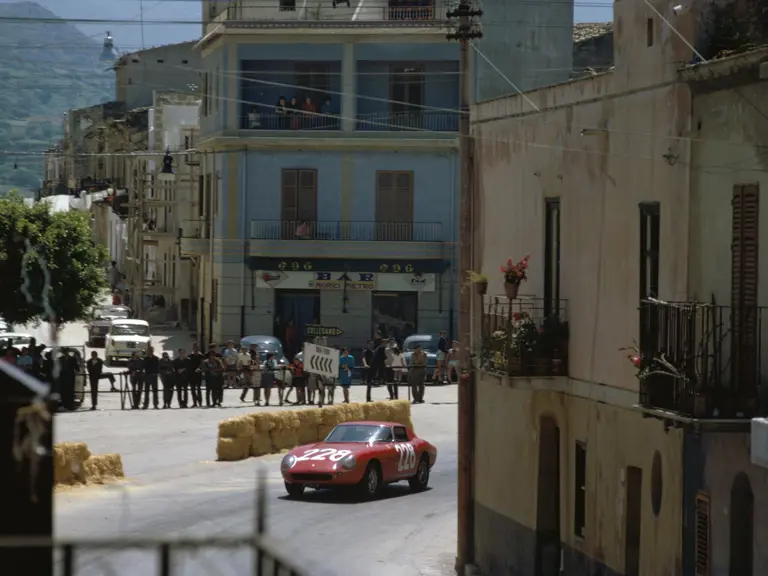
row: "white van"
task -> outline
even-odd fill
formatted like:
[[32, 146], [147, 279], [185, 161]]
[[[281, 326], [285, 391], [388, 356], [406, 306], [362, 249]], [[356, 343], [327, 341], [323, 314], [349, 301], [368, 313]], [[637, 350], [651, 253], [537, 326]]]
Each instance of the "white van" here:
[[117, 361], [128, 361], [134, 352], [144, 353], [150, 345], [151, 337], [149, 324], [146, 320], [134, 319], [114, 319], [111, 323], [109, 330], [106, 336], [105, 351], [105, 361], [107, 365]]

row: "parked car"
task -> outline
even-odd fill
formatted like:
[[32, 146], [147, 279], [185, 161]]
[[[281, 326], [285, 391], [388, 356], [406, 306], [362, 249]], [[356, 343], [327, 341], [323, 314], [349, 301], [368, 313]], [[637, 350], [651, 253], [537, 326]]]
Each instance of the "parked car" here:
[[137, 319], [116, 319], [111, 322], [106, 338], [105, 351], [105, 364], [109, 365], [116, 361], [128, 361], [134, 352], [144, 353], [150, 345], [151, 339], [150, 327], [148, 321]]
[[106, 336], [113, 320], [120, 319], [130, 319], [131, 315], [131, 309], [126, 306], [118, 305], [107, 305], [94, 308], [88, 327], [88, 335], [87, 346], [91, 347], [106, 346]]
[[281, 471], [288, 496], [292, 498], [301, 498], [306, 488], [323, 489], [355, 489], [362, 499], [375, 498], [385, 484], [407, 481], [412, 491], [419, 492], [427, 488], [431, 469], [436, 462], [437, 449], [427, 441], [419, 438], [409, 429], [401, 424], [389, 422], [361, 422], [338, 424], [322, 442], [300, 446], [287, 453], [281, 463]]
[[12, 346], [19, 350], [30, 345], [33, 336], [26, 333], [8, 332], [0, 333], [0, 342], [4, 348], [6, 340], [12, 340]]
[[266, 360], [267, 353], [274, 353], [279, 368], [285, 368], [286, 370], [278, 370], [275, 375], [276, 379], [285, 381], [286, 385], [289, 385], [291, 380], [291, 374], [287, 369], [289, 363], [285, 357], [282, 345], [279, 339], [273, 336], [263, 335], [255, 335], [242, 338], [239, 346], [249, 348], [254, 344], [258, 345], [260, 360], [263, 365]]
[[[406, 338], [403, 344], [403, 352], [407, 364], [410, 365], [411, 357], [414, 347], [418, 344], [427, 356], [427, 384], [438, 384], [431, 379], [437, 364], [437, 347], [439, 340], [439, 336], [426, 334], [415, 334]], [[455, 375], [452, 375], [452, 378], [455, 382]]]
[[[76, 358], [78, 368], [75, 379], [75, 403], [78, 408], [84, 401], [85, 393], [86, 373], [85, 356], [86, 352], [84, 346], [65, 346], [56, 348], [56, 360], [59, 360], [65, 351]], [[43, 355], [48, 353], [52, 353], [54, 349], [50, 347], [46, 347], [43, 351]]]

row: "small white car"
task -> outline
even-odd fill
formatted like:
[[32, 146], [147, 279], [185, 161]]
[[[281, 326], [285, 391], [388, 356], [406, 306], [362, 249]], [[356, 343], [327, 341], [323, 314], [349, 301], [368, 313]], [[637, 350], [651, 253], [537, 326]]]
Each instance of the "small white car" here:
[[29, 334], [23, 333], [8, 332], [4, 333], [0, 333], [0, 343], [4, 347], [7, 340], [13, 340], [12, 346], [19, 350], [30, 345], [33, 336]]
[[134, 352], [144, 353], [150, 345], [151, 337], [149, 324], [146, 320], [134, 319], [113, 319], [106, 337], [105, 352], [105, 363], [108, 365], [116, 361], [128, 361]]

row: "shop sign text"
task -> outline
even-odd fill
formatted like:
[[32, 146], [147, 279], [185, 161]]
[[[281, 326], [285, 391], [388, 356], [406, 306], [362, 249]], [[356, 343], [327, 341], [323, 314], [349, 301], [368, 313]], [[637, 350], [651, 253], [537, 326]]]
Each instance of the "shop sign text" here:
[[349, 274], [345, 273], [316, 272], [314, 279], [309, 281], [309, 288], [314, 289], [340, 290], [344, 289], [362, 291], [373, 291], [375, 288], [375, 275], [371, 273], [353, 273]]

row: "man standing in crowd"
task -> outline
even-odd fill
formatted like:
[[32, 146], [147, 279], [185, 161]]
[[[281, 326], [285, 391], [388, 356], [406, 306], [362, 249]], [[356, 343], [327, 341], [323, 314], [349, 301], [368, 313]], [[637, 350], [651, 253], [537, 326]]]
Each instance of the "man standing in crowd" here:
[[202, 407], [202, 375], [201, 368], [204, 358], [197, 343], [192, 343], [192, 352], [188, 358], [189, 362], [188, 367], [188, 380], [190, 384], [193, 407]]
[[252, 377], [251, 370], [252, 358], [246, 346], [242, 346], [240, 352], [237, 357], [237, 372], [240, 377], [240, 385], [242, 389], [240, 398], [241, 402], [246, 402], [248, 390], [252, 387]]
[[127, 366], [132, 392], [133, 401], [132, 405], [132, 409], [139, 409], [141, 402], [141, 398], [144, 387], [143, 360], [138, 354], [137, 352], [133, 352]]
[[445, 380], [446, 372], [446, 361], [449, 350], [449, 343], [447, 337], [446, 330], [441, 330], [437, 346], [436, 361], [436, 368], [434, 373], [432, 379], [435, 384], [441, 384]]
[[253, 401], [256, 406], [261, 406], [261, 358], [258, 346], [256, 343], [252, 343], [249, 352], [251, 359], [251, 385], [253, 388]]
[[92, 351], [90, 359], [86, 362], [86, 368], [89, 382], [91, 398], [91, 410], [96, 410], [98, 402], [98, 384], [103, 372], [103, 361], [98, 357], [98, 353], [96, 351]]
[[75, 381], [78, 368], [76, 360], [70, 354], [69, 350], [64, 349], [60, 358], [60, 393], [63, 407], [70, 411], [75, 410]]
[[159, 361], [159, 372], [161, 384], [163, 388], [163, 408], [166, 409], [171, 408], [172, 400], [175, 387], [174, 370], [173, 364], [167, 352], [163, 352], [160, 360]]
[[181, 408], [187, 408], [189, 399], [188, 394], [188, 388], [190, 380], [190, 360], [186, 354], [186, 350], [182, 348], [178, 350], [178, 357], [173, 360], [173, 369], [176, 381], [177, 400]]
[[147, 349], [146, 357], [144, 359], [144, 399], [142, 408], [146, 410], [149, 406], [150, 387], [152, 392], [153, 405], [155, 409], [159, 409], [158, 379], [160, 366], [159, 359], [154, 353], [154, 350], [150, 345]]
[[[226, 367], [222, 359], [222, 354], [219, 353], [218, 346], [214, 343], [209, 343], [208, 354], [203, 363], [210, 368], [204, 369], [206, 393], [205, 391], [206, 403], [206, 407], [215, 406], [216, 400], [216, 388], [220, 380], [222, 387], [222, 396], [223, 394], [223, 386], [225, 375]], [[209, 364], [206, 364], [212, 355], [218, 362], [217, 366], [220, 366], [220, 369], [212, 370]]]
[[349, 349], [345, 347], [341, 351], [339, 362], [339, 383], [342, 388], [344, 403], [349, 404], [350, 387], [352, 383], [352, 371], [355, 365], [355, 361], [354, 356], [351, 355]]
[[374, 355], [373, 342], [369, 340], [366, 347], [363, 352], [363, 376], [365, 380], [366, 388], [366, 402], [372, 402], [373, 371], [373, 367], [372, 369]]
[[427, 356], [422, 350], [417, 342], [414, 346], [411, 358], [409, 377], [413, 400], [413, 404], [420, 404], [424, 402], [426, 372], [427, 362]]

